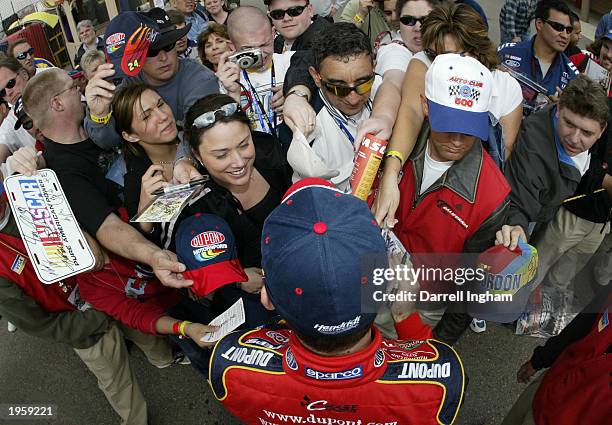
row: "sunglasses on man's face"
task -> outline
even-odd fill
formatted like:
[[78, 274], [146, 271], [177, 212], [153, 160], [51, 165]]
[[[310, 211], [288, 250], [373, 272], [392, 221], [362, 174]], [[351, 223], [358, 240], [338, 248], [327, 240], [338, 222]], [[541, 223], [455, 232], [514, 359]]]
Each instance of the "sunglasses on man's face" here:
[[15, 56], [17, 60], [24, 60], [26, 59], [28, 55], [31, 56], [33, 56], [34, 52], [34, 47], [33, 49], [32, 47], [27, 50]]
[[276, 9], [269, 12], [269, 16], [274, 20], [282, 20], [286, 14], [292, 17], [296, 17], [301, 15], [306, 8], [308, 6], [306, 5], [302, 6], [297, 6], [291, 7], [287, 9]]
[[408, 26], [414, 26], [418, 22], [422, 25], [427, 16], [422, 16], [418, 17], [409, 15], [405, 15], [400, 17], [400, 20], [401, 24]]
[[550, 25], [555, 31], [560, 32], [561, 32], [565, 31], [567, 34], [571, 34], [573, 30], [573, 26], [565, 26], [562, 24], [558, 22], [550, 20], [545, 20], [544, 22]]
[[166, 52], [168, 52], [172, 51], [175, 47], [176, 46], [176, 42], [173, 43], [167, 46], [163, 47], [159, 49], [149, 49], [147, 53], [147, 57], [156, 57], [162, 50]]
[[0, 98], [4, 98], [6, 95], [6, 90], [14, 88], [16, 84], [16, 75], [15, 77], [7, 81], [6, 85], [4, 89], [0, 90]]
[[374, 83], [375, 75], [371, 75], [368, 80], [364, 82], [354, 86], [350, 86], [332, 83], [327, 81], [321, 80], [321, 83], [326, 90], [330, 92], [339, 97], [347, 97], [351, 92], [355, 91], [358, 95], [362, 95], [368, 93], [371, 89]]

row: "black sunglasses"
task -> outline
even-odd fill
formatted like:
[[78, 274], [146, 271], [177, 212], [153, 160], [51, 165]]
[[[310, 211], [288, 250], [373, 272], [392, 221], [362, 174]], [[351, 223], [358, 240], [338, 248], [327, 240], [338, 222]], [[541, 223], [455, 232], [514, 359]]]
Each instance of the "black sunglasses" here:
[[31, 130], [33, 127], [33, 121], [31, 120], [27, 120], [23, 122], [22, 123], [22, 127], [26, 130]]
[[562, 24], [558, 22], [549, 20], [545, 20], [544, 22], [549, 24], [554, 30], [558, 32], [563, 32], [564, 30], [567, 34], [571, 34], [573, 30], [573, 28], [570, 24], [570, 26], [565, 26]]
[[15, 56], [16, 59], [20, 60], [24, 60], [26, 59], [28, 55], [33, 56], [34, 52], [34, 48], [31, 47], [31, 48]]
[[6, 95], [6, 89], [11, 89], [15, 87], [16, 83], [16, 75], [15, 77], [7, 81], [6, 85], [4, 89], [0, 90], [0, 98], [4, 98]]
[[156, 57], [162, 50], [166, 52], [170, 52], [171, 51], [175, 48], [176, 42], [174, 42], [171, 44], [166, 46], [159, 49], [149, 49], [147, 53], [147, 57]]
[[282, 20], [287, 13], [291, 17], [296, 17], [301, 15], [306, 8], [308, 4], [303, 6], [297, 6], [291, 7], [287, 9], [276, 9], [269, 12], [270, 17], [275, 20]]
[[400, 17], [400, 21], [403, 25], [410, 26], [414, 26], [418, 22], [422, 25], [427, 16], [422, 16], [418, 17], [409, 15], [405, 15]]
[[465, 55], [466, 51], [456, 52], [445, 52], [439, 53], [434, 50], [430, 48], [425, 48], [423, 51], [431, 62], [433, 62], [437, 56], [441, 54], [454, 53], [461, 55]]

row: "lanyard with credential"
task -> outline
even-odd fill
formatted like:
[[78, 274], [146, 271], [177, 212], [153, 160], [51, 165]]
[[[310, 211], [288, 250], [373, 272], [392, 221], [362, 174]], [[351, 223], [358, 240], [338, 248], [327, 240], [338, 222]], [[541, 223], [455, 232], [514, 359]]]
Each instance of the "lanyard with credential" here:
[[[272, 110], [272, 120], [269, 116], [266, 111], [259, 95], [257, 91], [252, 84], [249, 78], [247, 71], [243, 69], [243, 76], [253, 99], [255, 104], [252, 106], [256, 112], [261, 128], [265, 129], [266, 125], [264, 125], [264, 119], [271, 134], [275, 134], [276, 122], [276, 113]], [[272, 61], [271, 68], [271, 91], [273, 96], [272, 88], [275, 88], [276, 83], [274, 63]]]

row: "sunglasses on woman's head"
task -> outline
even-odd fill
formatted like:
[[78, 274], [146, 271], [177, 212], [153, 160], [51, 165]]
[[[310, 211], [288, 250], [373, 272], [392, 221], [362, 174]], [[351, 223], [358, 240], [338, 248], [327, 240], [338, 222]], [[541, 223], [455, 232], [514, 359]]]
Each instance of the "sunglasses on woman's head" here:
[[15, 77], [7, 81], [6, 85], [4, 89], [0, 90], [0, 98], [4, 98], [6, 95], [6, 89], [11, 89], [15, 87], [16, 83], [16, 75]]
[[302, 6], [294, 6], [287, 9], [276, 9], [269, 12], [270, 17], [275, 20], [282, 20], [287, 13], [291, 17], [296, 17], [301, 15], [306, 8], [308, 6], [306, 5]]
[[422, 16], [418, 17], [409, 15], [405, 15], [400, 17], [400, 21], [403, 25], [410, 26], [414, 26], [418, 22], [422, 25], [427, 16]]
[[147, 57], [156, 57], [162, 50], [166, 52], [168, 52], [172, 51], [175, 47], [176, 46], [176, 42], [173, 43], [167, 46], [163, 47], [159, 49], [149, 49], [147, 53]]
[[213, 111], [209, 111], [202, 114], [197, 118], [193, 121], [193, 127], [200, 129], [207, 128], [211, 126], [216, 122], [217, 118], [217, 113], [221, 117], [227, 117], [235, 114], [238, 109], [238, 103], [228, 103]]
[[33, 49], [32, 47], [27, 50], [15, 56], [16, 59], [20, 60], [24, 60], [26, 59], [28, 55], [33, 56], [34, 52], [34, 47]]
[[321, 83], [326, 90], [330, 92], [339, 97], [347, 97], [351, 92], [355, 91], [358, 95], [362, 95], [368, 93], [371, 89], [374, 83], [375, 75], [371, 75], [373, 76], [368, 77], [368, 80], [364, 82], [354, 86], [350, 86], [339, 84], [335, 84], [327, 81], [321, 80]]
[[567, 34], [571, 34], [573, 30], [573, 28], [570, 24], [570, 26], [565, 26], [562, 24], [558, 22], [550, 20], [544, 20], [544, 22], [549, 24], [554, 30], [558, 32], [563, 32], [564, 30]]
[[443, 54], [455, 53], [464, 56], [466, 53], [465, 51], [457, 52], [445, 52], [439, 53], [434, 50], [430, 48], [425, 48], [423, 51], [431, 62], [433, 62], [438, 55]]

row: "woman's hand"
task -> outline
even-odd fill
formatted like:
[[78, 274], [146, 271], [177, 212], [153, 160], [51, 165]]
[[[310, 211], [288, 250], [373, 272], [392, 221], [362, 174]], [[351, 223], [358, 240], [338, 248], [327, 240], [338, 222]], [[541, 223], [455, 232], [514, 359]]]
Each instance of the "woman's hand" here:
[[199, 346], [203, 348], [214, 346], [217, 342], [204, 342], [200, 340], [208, 333], [212, 333], [218, 330], [220, 328], [217, 326], [211, 326], [205, 325], [198, 323], [190, 323], [185, 326], [185, 334], [191, 339]]
[[[379, 226], [384, 227], [393, 228], [397, 221], [395, 214], [400, 202], [400, 193], [398, 185], [398, 173], [395, 168], [389, 168], [384, 171], [379, 183], [378, 192], [372, 207], [372, 211]], [[390, 167], [400, 167], [399, 161], [391, 157], [388, 161], [398, 162]], [[385, 167], [389, 167], [391, 163], [385, 165]]]
[[261, 268], [251, 267], [244, 270], [248, 278], [248, 282], [241, 282], [241, 289], [247, 293], [256, 294], [260, 293], [263, 286], [263, 273]]
[[138, 210], [140, 212], [155, 198], [154, 191], [158, 189], [166, 187], [171, 185], [165, 180], [163, 173], [163, 165], [156, 165], [154, 164], [149, 167], [142, 177], [141, 182], [141, 189]]

